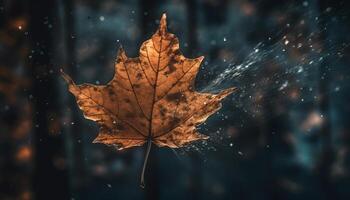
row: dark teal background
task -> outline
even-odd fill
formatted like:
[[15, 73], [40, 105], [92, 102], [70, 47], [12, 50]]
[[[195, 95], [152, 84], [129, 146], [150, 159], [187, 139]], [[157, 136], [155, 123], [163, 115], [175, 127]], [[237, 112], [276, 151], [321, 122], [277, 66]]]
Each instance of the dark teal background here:
[[[313, 0], [304, 1], [254, 0], [219, 1], [211, 0], [95, 0], [0, 0], [0, 200], [24, 199], [52, 200], [179, 199], [295, 200], [317, 199], [321, 200], [350, 199], [350, 187], [349, 66], [349, 1]], [[144, 147], [117, 151], [112, 147], [92, 143], [98, 132], [98, 126], [93, 122], [85, 119], [60, 75], [61, 68], [78, 83], [106, 84], [114, 74], [114, 63], [118, 47], [122, 44], [129, 57], [136, 57], [141, 43], [150, 37], [156, 30], [160, 17], [164, 11], [167, 15], [169, 31], [177, 35], [180, 41], [182, 51], [186, 57], [206, 56], [196, 82], [198, 90], [213, 92], [232, 86], [238, 87], [238, 91], [224, 100], [222, 109], [198, 128], [200, 132], [210, 136], [210, 141], [194, 143], [183, 149], [153, 148], [146, 175], [146, 189], [138, 187], [144, 153]], [[226, 69], [229, 74], [220, 80]]]

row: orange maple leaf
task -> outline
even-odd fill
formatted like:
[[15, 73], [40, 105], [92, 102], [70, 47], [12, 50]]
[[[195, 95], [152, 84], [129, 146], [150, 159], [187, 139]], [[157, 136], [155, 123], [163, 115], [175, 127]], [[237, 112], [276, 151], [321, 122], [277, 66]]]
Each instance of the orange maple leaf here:
[[175, 35], [167, 32], [166, 27], [166, 14], [162, 15], [159, 28], [153, 36], [142, 44], [138, 58], [128, 58], [122, 48], [119, 49], [115, 66], [115, 73], [113, 79], [106, 85], [96, 85], [88, 84], [76, 85], [69, 76], [63, 73], [63, 77], [69, 84], [69, 90], [76, 98], [77, 102], [85, 117], [98, 123], [100, 127], [99, 134], [93, 143], [102, 143], [115, 146], [119, 149], [129, 148], [147, 143], [147, 149], [141, 177], [141, 185], [144, 185], [144, 173], [152, 143], [160, 147], [166, 146], [172, 148], [182, 147], [190, 142], [202, 139], [207, 139], [208, 137], [197, 132], [196, 126], [202, 123], [221, 107], [221, 100], [234, 91], [234, 87], [224, 90], [217, 94], [195, 92], [194, 86], [195, 78], [204, 57], [192, 59], [184, 58], [179, 49], [179, 42]]

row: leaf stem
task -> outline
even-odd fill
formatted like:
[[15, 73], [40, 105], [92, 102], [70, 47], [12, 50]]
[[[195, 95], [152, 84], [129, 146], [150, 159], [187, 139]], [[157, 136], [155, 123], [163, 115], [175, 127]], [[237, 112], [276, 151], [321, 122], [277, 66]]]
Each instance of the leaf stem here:
[[145, 171], [147, 164], [148, 159], [150, 152], [152, 144], [152, 141], [150, 137], [147, 141], [147, 145], [148, 143], [147, 147], [144, 160], [142, 171], [141, 178], [140, 186], [141, 188], [145, 188], [145, 183], [144, 179]]

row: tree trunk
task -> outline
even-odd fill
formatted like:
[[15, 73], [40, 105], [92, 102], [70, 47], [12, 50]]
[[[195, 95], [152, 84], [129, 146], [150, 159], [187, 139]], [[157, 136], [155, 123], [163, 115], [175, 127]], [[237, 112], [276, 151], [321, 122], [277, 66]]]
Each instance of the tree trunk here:
[[[81, 130], [82, 122], [81, 117], [75, 102], [71, 97], [70, 102], [71, 108], [75, 108], [71, 114], [71, 118], [74, 123], [70, 128], [69, 132], [72, 144], [72, 157], [73, 163], [72, 170], [75, 177], [73, 180], [77, 186], [81, 186], [85, 184], [87, 175], [86, 172], [83, 149], [83, 142]], [[76, 40], [75, 29], [74, 0], [63, 0], [64, 12], [64, 26], [65, 30], [64, 34], [65, 44], [65, 63], [66, 71], [70, 74], [73, 80], [78, 80], [77, 66], [76, 59]]]
[[59, 102], [59, 95], [57, 87], [57, 69], [54, 69], [51, 61], [54, 51], [54, 33], [52, 28], [57, 24], [56, 7], [57, 9], [57, 1], [37, 0], [30, 1], [30, 14], [29, 31], [32, 53], [32, 58], [30, 61], [30, 69], [32, 73], [32, 79], [33, 81], [32, 90], [34, 109], [34, 144], [35, 148], [34, 183], [34, 195], [36, 200], [44, 200], [51, 199], [64, 200], [69, 198], [66, 164], [64, 152], [63, 137], [59, 130], [52, 129], [55, 125], [60, 124], [59, 111], [60, 113]]

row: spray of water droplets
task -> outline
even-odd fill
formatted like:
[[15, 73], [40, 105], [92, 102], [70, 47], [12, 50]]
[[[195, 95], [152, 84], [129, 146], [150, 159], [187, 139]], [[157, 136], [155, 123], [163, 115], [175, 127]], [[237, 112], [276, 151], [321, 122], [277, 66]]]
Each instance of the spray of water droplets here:
[[[316, 101], [320, 98], [318, 89], [320, 80], [328, 74], [321, 74], [320, 70], [320, 66], [325, 66], [327, 73], [333, 73], [334, 65], [328, 61], [340, 59], [344, 56], [344, 49], [350, 45], [346, 43], [336, 44], [331, 41], [323, 41], [322, 35], [324, 30], [317, 30], [307, 34], [302, 33], [296, 34], [285, 34], [278, 38], [275, 38], [275, 42], [271, 43], [273, 39], [269, 38], [267, 42], [262, 42], [255, 46], [242, 62], [234, 63], [230, 62], [226, 65], [211, 66], [211, 70], [218, 72], [205, 87], [201, 88], [201, 92], [217, 92], [225, 88], [231, 87], [235, 87], [239, 90], [232, 97], [232, 104], [228, 105], [242, 110], [251, 117], [266, 117], [263, 113], [263, 103], [272, 99], [279, 95], [285, 96], [285, 100], [291, 102], [296, 106], [300, 103]], [[219, 127], [215, 130], [202, 130], [207, 131], [211, 138], [208, 142], [206, 141], [192, 144], [183, 149], [184, 152], [195, 151], [203, 155], [205, 151], [211, 150], [215, 151], [216, 149], [213, 144], [227, 144], [231, 149], [235, 145], [230, 142], [224, 142], [231, 136], [227, 136], [227, 128]], [[220, 112], [215, 116], [224, 120], [230, 117]], [[337, 86], [329, 92], [337, 92], [340, 86]], [[240, 156], [245, 155], [241, 151], [237, 151]], [[272, 90], [276, 93], [267, 92]], [[324, 43], [328, 43], [326, 48]]]

